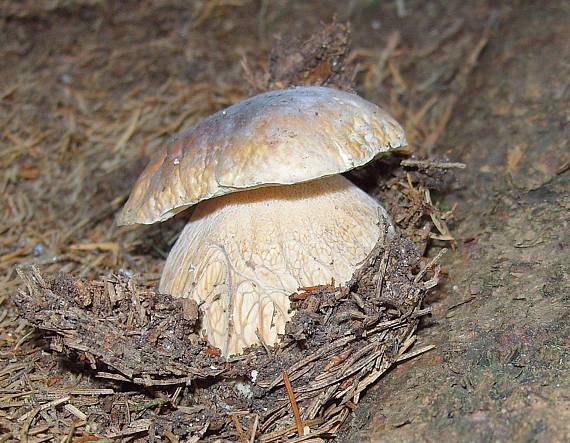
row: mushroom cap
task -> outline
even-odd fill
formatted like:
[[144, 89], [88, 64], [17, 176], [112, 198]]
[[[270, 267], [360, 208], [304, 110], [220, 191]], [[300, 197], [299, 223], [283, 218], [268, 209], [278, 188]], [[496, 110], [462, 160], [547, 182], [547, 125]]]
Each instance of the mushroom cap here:
[[247, 99], [216, 113], [174, 137], [155, 159], [150, 162], [139, 178], [119, 218], [119, 224], [150, 224], [165, 220], [192, 205], [213, 197], [253, 188], [299, 183], [344, 172], [363, 165], [382, 153], [406, 146], [404, 131], [399, 124], [382, 109], [354, 94], [325, 87], [309, 86], [270, 91]]

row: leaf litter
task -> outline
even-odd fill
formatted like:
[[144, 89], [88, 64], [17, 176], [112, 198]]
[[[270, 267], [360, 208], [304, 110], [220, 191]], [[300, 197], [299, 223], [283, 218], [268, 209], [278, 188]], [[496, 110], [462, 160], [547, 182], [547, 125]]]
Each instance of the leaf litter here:
[[[247, 92], [239, 84], [201, 77], [188, 83], [168, 78], [155, 93], [142, 93], [145, 85], [115, 76], [129, 63], [146, 64], [138, 52], [158, 58], [175, 52], [179, 42], [173, 37], [143, 36], [151, 41], [145, 49], [122, 38], [110, 54], [93, 40], [84, 42], [81, 53], [70, 47], [74, 73], [58, 68], [59, 93], [52, 97], [38, 85], [52, 82], [53, 73], [3, 77], [15, 82], [2, 85], [3, 142], [1, 187], [7, 197], [2, 203], [0, 266], [3, 274], [0, 322], [2, 341], [0, 381], [0, 427], [3, 441], [13, 437], [25, 441], [76, 441], [154, 439], [162, 435], [171, 441], [225, 438], [240, 441], [298, 441], [333, 436], [355, 407], [364, 391], [392, 365], [431, 349], [429, 345], [411, 350], [420, 319], [431, 312], [421, 303], [440, 278], [438, 259], [422, 258], [429, 245], [454, 242], [447, 224], [453, 211], [440, 211], [431, 201], [431, 192], [448, 188], [450, 162], [408, 159], [382, 160], [373, 169], [383, 167], [385, 182], [371, 190], [386, 202], [402, 232], [389, 246], [378, 245], [347, 286], [309, 288], [291, 296], [297, 313], [276, 349], [252, 348], [246, 355], [224, 361], [196, 335], [198, 309], [190, 304], [154, 292], [162, 261], [184, 221], [178, 218], [158, 228], [115, 228], [114, 220], [149, 152], [171, 134], [207, 114], [242, 98]], [[287, 43], [284, 36], [267, 59], [250, 57], [243, 63], [250, 92], [297, 84], [325, 84], [350, 90], [361, 84], [363, 75], [376, 86], [393, 84], [402, 88], [400, 96], [391, 95], [386, 105], [406, 126], [413, 146], [422, 146], [422, 138], [435, 144], [446, 123], [449, 105], [437, 119], [439, 98], [432, 94], [418, 110], [417, 102], [401, 103], [412, 74], [402, 73], [425, 55], [419, 50], [404, 49], [399, 35], [391, 34], [378, 60], [365, 64], [378, 53], [350, 48], [350, 26], [334, 21], [308, 40]], [[96, 2], [53, 3], [48, 10], [13, 7], [5, 13], [14, 20], [43, 20], [68, 8], [97, 8]], [[246, 4], [219, 3], [202, 11], [197, 29], [205, 22], [231, 17]], [[40, 106], [28, 108], [25, 126], [20, 113], [27, 96], [33, 103], [58, 101], [53, 116], [43, 113]], [[450, 45], [444, 38], [429, 51], [459, 65], [465, 49], [438, 55], [439, 45]], [[20, 41], [4, 49], [7, 54], [20, 55], [30, 50]], [[465, 79], [484, 43], [479, 40], [462, 74]], [[137, 10], [129, 25], [147, 21], [150, 11]], [[109, 65], [101, 71], [91, 69], [104, 61]], [[359, 170], [351, 178], [359, 181]]]

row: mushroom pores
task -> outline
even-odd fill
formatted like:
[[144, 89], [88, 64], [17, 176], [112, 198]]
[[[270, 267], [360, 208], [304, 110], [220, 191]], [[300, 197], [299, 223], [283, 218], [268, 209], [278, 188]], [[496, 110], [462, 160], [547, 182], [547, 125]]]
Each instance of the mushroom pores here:
[[302, 287], [347, 282], [361, 261], [365, 259], [382, 234], [394, 232], [389, 216], [379, 203], [343, 177], [341, 173], [365, 164], [381, 154], [406, 146], [404, 132], [397, 122], [379, 107], [353, 94], [323, 87], [300, 87], [269, 92], [247, 99], [213, 115], [175, 137], [141, 174], [119, 218], [121, 224], [160, 222], [192, 205], [199, 204], [169, 255], [160, 282], [159, 290], [176, 297], [190, 297], [198, 302], [202, 315], [203, 335], [226, 356], [239, 353], [253, 344], [274, 345], [291, 317], [289, 296]]

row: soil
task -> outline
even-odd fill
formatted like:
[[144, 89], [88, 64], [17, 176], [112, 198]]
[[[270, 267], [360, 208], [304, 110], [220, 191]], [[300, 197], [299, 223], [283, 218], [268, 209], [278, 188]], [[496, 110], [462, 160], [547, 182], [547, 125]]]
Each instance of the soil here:
[[[23, 283], [16, 275], [15, 265], [37, 264], [45, 274], [63, 273], [89, 279], [136, 276], [143, 287], [156, 283], [164, 258], [184, 220], [178, 217], [160, 228], [118, 229], [113, 219], [151, 152], [175, 131], [269, 84], [267, 78], [256, 73], [276, 72], [280, 54], [292, 67], [292, 81], [303, 83], [319, 77], [345, 88], [352, 87], [369, 100], [379, 103], [404, 124], [412, 146], [419, 156], [466, 163], [453, 190], [431, 193], [443, 213], [455, 205], [452, 243], [440, 232], [425, 253], [435, 254], [439, 245], [455, 246], [445, 259], [446, 280], [428, 300], [434, 314], [423, 322], [416, 347], [435, 344], [436, 349], [398, 365], [367, 390], [339, 435], [338, 441], [486, 441], [543, 442], [570, 441], [570, 276], [570, 64], [570, 5], [565, 0], [500, 2], [351, 0], [346, 2], [197, 1], [113, 2], [81, 0], [42, 2], [0, 2], [0, 96], [1, 144], [0, 203], [1, 351], [0, 440], [13, 438], [15, 423], [44, 435], [30, 419], [54, 420], [53, 407], [37, 408], [72, 388], [108, 396], [108, 383], [86, 375], [89, 362], [71, 362], [48, 353], [46, 343], [21, 317], [12, 300]], [[354, 69], [337, 73], [337, 57], [326, 63], [313, 63], [305, 73], [286, 50], [294, 40], [318, 34], [335, 15], [338, 22], [351, 21], [351, 51], [336, 55]], [[386, 168], [381, 161], [358, 177], [370, 192], [382, 195]], [[137, 407], [128, 402], [129, 390], [124, 388], [114, 399], [123, 399], [128, 416], [162, 408], [162, 401]], [[72, 419], [57, 422], [50, 432], [66, 436]], [[121, 421], [125, 408], [109, 403], [106, 411]], [[76, 404], [89, 408], [89, 395], [82, 395]], [[330, 45], [343, 47], [343, 39], [330, 38]], [[88, 430], [77, 439], [89, 440]], [[307, 45], [318, 56], [318, 48]]]
[[357, 411], [344, 436], [345, 441], [409, 442], [416, 441], [475, 441], [560, 442], [570, 440], [570, 275], [570, 175], [567, 171], [570, 147], [570, 47], [565, 43], [570, 37], [570, 8], [567, 2], [549, 2], [548, 7], [536, 2], [522, 3], [503, 18], [450, 122], [442, 144], [452, 148], [435, 150], [469, 165], [463, 175], [463, 188], [445, 198], [448, 204], [458, 203], [457, 222], [454, 232], [458, 239], [458, 250], [448, 258], [449, 276], [446, 285], [433, 303], [434, 315], [423, 331], [422, 341], [437, 344], [437, 350], [399, 366], [371, 390], [365, 401], [368, 407]]

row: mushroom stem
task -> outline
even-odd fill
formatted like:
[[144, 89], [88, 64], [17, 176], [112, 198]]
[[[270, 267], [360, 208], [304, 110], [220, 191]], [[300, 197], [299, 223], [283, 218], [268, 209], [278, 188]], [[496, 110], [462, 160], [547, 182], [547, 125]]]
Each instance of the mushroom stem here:
[[383, 216], [382, 222], [392, 226], [388, 214], [378, 202], [339, 174], [318, 180], [291, 185], [265, 187], [229, 194], [200, 203], [168, 256], [160, 284], [160, 291], [178, 297], [191, 297], [198, 303], [203, 313], [202, 328], [209, 342], [220, 349], [224, 355], [239, 354], [246, 348], [261, 341], [270, 346], [278, 342], [278, 335], [285, 333], [285, 324], [291, 317], [289, 295], [304, 287], [329, 284], [342, 284], [349, 280], [357, 266], [371, 251], [385, 226], [378, 226], [378, 212]]

